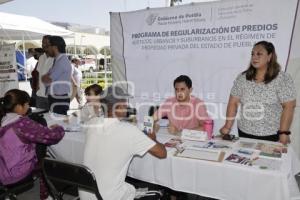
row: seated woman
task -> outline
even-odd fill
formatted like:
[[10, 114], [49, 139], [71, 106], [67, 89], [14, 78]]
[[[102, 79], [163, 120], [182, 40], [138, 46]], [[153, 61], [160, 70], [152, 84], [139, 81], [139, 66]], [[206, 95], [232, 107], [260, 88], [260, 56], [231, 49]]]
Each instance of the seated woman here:
[[41, 125], [25, 116], [28, 110], [30, 98], [28, 94], [24, 91], [16, 89], [13, 89], [8, 91], [0, 101], [0, 183], [7, 185], [16, 183], [30, 175], [37, 166], [38, 161], [35, 149], [37, 143], [48, 144], [55, 144], [59, 142], [64, 135], [64, 131], [63, 127], [57, 125], [53, 125], [49, 128]]
[[102, 116], [103, 114], [100, 102], [100, 96], [102, 92], [102, 87], [97, 84], [94, 84], [87, 87], [84, 92], [86, 97], [87, 102], [86, 103], [79, 112], [74, 112], [69, 120], [69, 121], [73, 121], [74, 119], [78, 120], [79, 118], [80, 122], [85, 122], [91, 119], [91, 118], [98, 117]]

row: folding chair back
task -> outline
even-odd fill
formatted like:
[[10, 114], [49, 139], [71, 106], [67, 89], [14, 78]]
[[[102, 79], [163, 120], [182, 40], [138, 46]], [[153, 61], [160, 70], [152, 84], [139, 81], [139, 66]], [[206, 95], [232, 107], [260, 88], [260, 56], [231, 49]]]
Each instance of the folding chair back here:
[[60, 161], [48, 158], [43, 160], [43, 171], [45, 175], [46, 181], [49, 187], [50, 191], [55, 198], [62, 199], [62, 195], [58, 195], [57, 189], [54, 186], [52, 182], [53, 181], [80, 188], [86, 190], [95, 194], [98, 200], [103, 200], [99, 192], [96, 180], [94, 175], [92, 171], [87, 167], [83, 165]]

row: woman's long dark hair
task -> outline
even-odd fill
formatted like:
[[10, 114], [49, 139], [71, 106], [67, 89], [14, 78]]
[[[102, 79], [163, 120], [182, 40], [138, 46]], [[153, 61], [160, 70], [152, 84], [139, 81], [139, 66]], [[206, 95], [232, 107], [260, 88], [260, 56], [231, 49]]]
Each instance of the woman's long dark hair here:
[[[272, 80], [276, 78], [281, 69], [281, 68], [278, 62], [277, 61], [277, 56], [276, 54], [274, 45], [270, 42], [264, 41], [260, 41], [255, 44], [254, 47], [260, 45], [264, 47], [268, 53], [268, 55], [272, 54], [270, 61], [268, 64], [267, 70], [264, 77], [264, 83], [267, 84], [271, 82]], [[245, 74], [246, 74], [246, 79], [251, 81], [255, 80], [257, 70], [256, 72], [256, 70], [250, 62], [250, 64], [247, 70], [242, 73]]]
[[13, 112], [16, 105], [22, 105], [22, 107], [25, 103], [29, 103], [30, 99], [30, 97], [27, 92], [17, 89], [13, 89], [8, 91], [7, 91], [4, 96], [5, 97], [0, 98], [0, 127], [3, 118], [7, 113], [12, 112]]

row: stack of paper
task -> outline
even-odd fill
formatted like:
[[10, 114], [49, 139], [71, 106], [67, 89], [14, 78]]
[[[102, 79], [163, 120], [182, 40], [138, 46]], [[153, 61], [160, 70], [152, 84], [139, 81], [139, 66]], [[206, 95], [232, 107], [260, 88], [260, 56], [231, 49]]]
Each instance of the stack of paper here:
[[183, 151], [178, 151], [175, 155], [175, 156], [195, 159], [205, 160], [209, 161], [222, 162], [222, 161], [224, 157], [225, 153], [221, 151], [217, 151], [208, 149], [198, 148], [191, 147], [187, 147], [182, 150]]
[[167, 119], [160, 119], [159, 122], [158, 122], [160, 127], [168, 127], [169, 124], [169, 120]]
[[212, 149], [223, 149], [225, 150], [230, 149], [232, 148], [230, 144], [226, 143], [226, 141], [210, 141], [206, 142], [204, 145], [200, 146], [203, 148]]
[[192, 130], [184, 129], [183, 129], [181, 134], [181, 139], [186, 140], [204, 141], [207, 141], [208, 140], [207, 133], [203, 131]]

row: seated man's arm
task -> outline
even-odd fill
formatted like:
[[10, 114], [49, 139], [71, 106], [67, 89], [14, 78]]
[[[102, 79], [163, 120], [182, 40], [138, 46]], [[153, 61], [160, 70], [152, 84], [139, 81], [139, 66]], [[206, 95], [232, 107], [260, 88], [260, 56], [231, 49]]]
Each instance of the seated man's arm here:
[[158, 110], [156, 110], [153, 115], [154, 125], [153, 124], [154, 128], [153, 126], [155, 132], [158, 132], [160, 127], [158, 123], [159, 119], [160, 119], [158, 115]]
[[175, 135], [181, 132], [183, 130], [178, 129], [175, 125], [170, 122], [172, 121], [169, 121], [168, 130], [168, 132]]
[[163, 144], [157, 142], [148, 152], [154, 156], [160, 158], [166, 158], [167, 156], [167, 152]]
[[153, 115], [154, 122], [156, 122], [160, 119], [158, 114], [158, 110], [156, 110]]
[[[156, 111], [155, 112], [153, 116], [154, 122], [154, 131], [157, 132], [158, 132], [159, 128], [158, 120], [162, 118], [163, 117], [167, 116], [167, 113], [162, 113], [166, 115], [164, 116], [161, 115], [163, 114], [159, 113], [159, 110], [158, 110]], [[174, 124], [173, 125], [169, 119], [168, 132], [172, 134], [176, 134], [180, 132], [182, 130], [179, 130]]]
[[202, 121], [199, 120], [199, 122], [198, 127], [197, 125], [194, 129], [193, 127], [193, 130], [204, 131], [204, 127], [203, 124], [204, 126], [204, 121], [200, 120]]
[[156, 140], [156, 136], [154, 132], [150, 133], [149, 132], [148, 137], [149, 137], [155, 142], [157, 143], [154, 146], [148, 150], [148, 152], [154, 156], [158, 157], [159, 158], [166, 158], [167, 154], [167, 152], [165, 146]]

